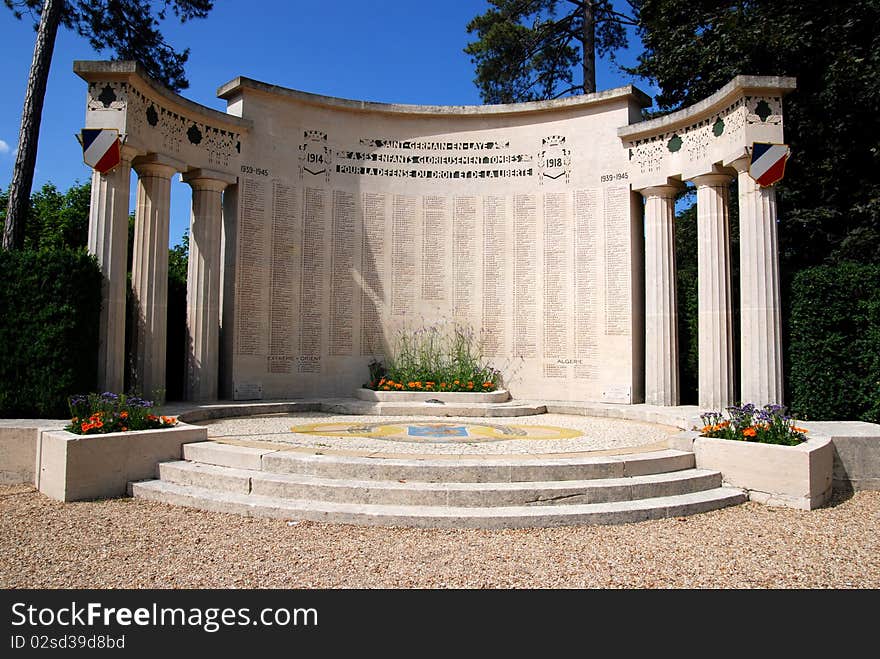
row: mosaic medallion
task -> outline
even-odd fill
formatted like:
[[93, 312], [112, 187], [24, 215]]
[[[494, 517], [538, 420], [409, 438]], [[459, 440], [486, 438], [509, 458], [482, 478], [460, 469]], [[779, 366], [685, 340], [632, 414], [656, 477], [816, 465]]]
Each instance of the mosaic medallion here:
[[291, 427], [293, 433], [331, 437], [359, 437], [419, 443], [469, 443], [511, 440], [554, 440], [569, 439], [582, 436], [581, 432], [573, 429], [549, 426], [497, 424], [460, 422], [399, 422], [357, 423], [319, 423]]

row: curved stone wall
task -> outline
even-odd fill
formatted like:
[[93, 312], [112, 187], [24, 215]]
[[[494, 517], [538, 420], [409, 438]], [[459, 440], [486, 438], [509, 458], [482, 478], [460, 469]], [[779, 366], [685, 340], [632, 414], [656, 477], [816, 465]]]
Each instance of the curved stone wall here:
[[349, 395], [368, 378], [367, 364], [401, 331], [411, 332], [436, 323], [455, 323], [470, 328], [506, 379], [513, 396], [629, 403], [640, 399], [642, 330], [641, 210], [629, 187], [628, 158], [616, 130], [636, 119], [646, 98], [631, 86], [575, 99], [506, 106], [466, 107], [398, 106], [325, 98], [240, 78], [219, 89], [231, 112], [253, 123], [253, 128], [242, 142], [239, 184], [227, 197], [224, 308], [224, 388], [236, 399], [322, 394]]

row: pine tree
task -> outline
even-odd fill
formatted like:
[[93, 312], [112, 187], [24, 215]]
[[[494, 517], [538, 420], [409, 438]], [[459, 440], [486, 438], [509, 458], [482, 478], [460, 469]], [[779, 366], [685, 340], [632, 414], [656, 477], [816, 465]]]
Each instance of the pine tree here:
[[4, 249], [22, 248], [36, 159], [42, 111], [57, 30], [61, 24], [86, 38], [97, 52], [108, 49], [121, 59], [138, 60], [153, 78], [176, 91], [189, 86], [184, 74], [184, 67], [190, 50], [177, 51], [166, 42], [158, 29], [160, 21], [165, 19], [169, 9], [181, 22], [206, 16], [213, 7], [213, 0], [165, 0], [155, 3], [148, 0], [4, 0], [4, 4], [20, 19], [25, 11], [39, 17], [33, 57], [23, 106], [18, 148], [11, 183], [2, 243]]
[[[637, 25], [633, 3], [629, 3], [630, 15], [617, 10], [612, 0], [489, 0], [491, 8], [483, 14], [474, 18], [467, 26], [468, 34], [476, 34], [477, 39], [465, 48], [477, 68], [475, 82], [485, 103], [506, 103], [550, 99], [574, 93], [591, 93], [596, 91], [595, 57], [610, 54], [613, 60], [615, 49], [627, 47], [626, 26]], [[582, 73], [582, 83], [576, 85], [573, 72], [580, 65]]]

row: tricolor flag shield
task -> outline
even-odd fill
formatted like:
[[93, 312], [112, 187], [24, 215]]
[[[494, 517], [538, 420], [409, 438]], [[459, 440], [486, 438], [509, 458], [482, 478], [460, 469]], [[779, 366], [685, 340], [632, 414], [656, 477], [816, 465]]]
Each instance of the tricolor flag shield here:
[[83, 159], [85, 163], [103, 175], [110, 171], [120, 163], [121, 159], [119, 134], [117, 129], [83, 129], [78, 137], [83, 149]]
[[790, 154], [790, 149], [786, 144], [753, 143], [751, 162], [749, 172], [750, 176], [762, 187], [770, 186], [782, 180], [787, 160]]

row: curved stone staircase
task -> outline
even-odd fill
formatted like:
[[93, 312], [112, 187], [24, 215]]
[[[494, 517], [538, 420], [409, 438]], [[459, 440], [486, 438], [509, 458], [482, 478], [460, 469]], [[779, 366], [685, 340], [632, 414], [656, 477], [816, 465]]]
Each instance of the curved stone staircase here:
[[693, 514], [740, 503], [747, 499], [741, 490], [721, 486], [721, 473], [695, 469], [694, 454], [671, 449], [618, 455], [557, 457], [437, 457], [389, 458], [254, 448], [208, 441], [184, 445], [184, 460], [159, 464], [160, 479], [129, 484], [132, 496], [212, 511], [279, 518], [353, 524], [445, 528], [498, 528], [543, 527], [579, 524], [614, 524]]

